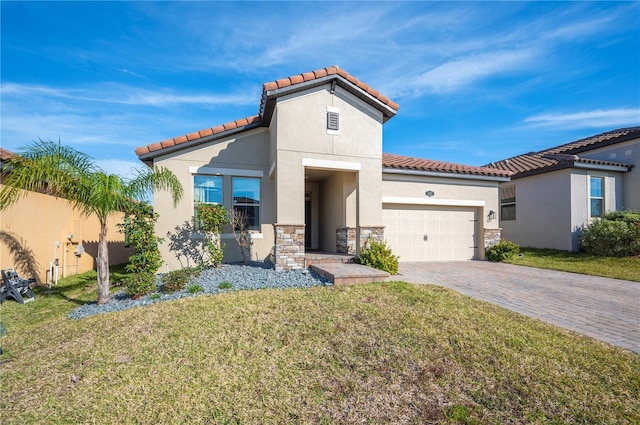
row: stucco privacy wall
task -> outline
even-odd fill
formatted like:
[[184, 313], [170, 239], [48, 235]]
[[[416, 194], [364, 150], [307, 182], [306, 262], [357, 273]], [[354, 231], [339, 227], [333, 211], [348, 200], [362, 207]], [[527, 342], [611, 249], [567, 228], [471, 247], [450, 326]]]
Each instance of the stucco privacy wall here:
[[[34, 276], [44, 283], [48, 281], [49, 263], [57, 257], [59, 261], [58, 278], [94, 269], [100, 225], [96, 216], [84, 216], [76, 210], [64, 199], [30, 191], [14, 205], [2, 211], [0, 215], [0, 269], [15, 267], [19, 275], [29, 278]], [[124, 235], [118, 231], [117, 224], [123, 222], [123, 213], [118, 213], [110, 217], [107, 224], [108, 231], [109, 263], [113, 265], [127, 262], [131, 251], [124, 247]], [[80, 244], [83, 248], [82, 255], [76, 256], [77, 248]], [[56, 248], [56, 241], [60, 246]]]
[[[275, 188], [274, 181], [268, 177], [269, 133], [266, 128], [258, 128], [224, 139], [178, 151], [174, 153], [161, 156], [154, 161], [156, 165], [165, 167], [174, 172], [183, 185], [184, 197], [175, 208], [168, 193], [161, 191], [155, 193], [154, 203], [159, 216], [155, 232], [166, 241], [160, 247], [165, 264], [163, 269], [170, 270], [194, 264], [194, 259], [185, 255], [183, 249], [190, 244], [197, 244], [201, 236], [195, 233], [180, 231], [192, 223], [194, 208], [194, 174], [223, 175], [223, 203], [226, 207], [232, 204], [231, 180], [233, 176], [261, 176], [261, 196], [260, 203], [261, 226], [252, 248], [252, 258], [262, 260], [268, 257], [271, 251], [274, 236], [272, 223], [275, 217]], [[228, 224], [223, 231], [222, 239], [227, 248], [224, 261], [240, 261], [242, 258]]]

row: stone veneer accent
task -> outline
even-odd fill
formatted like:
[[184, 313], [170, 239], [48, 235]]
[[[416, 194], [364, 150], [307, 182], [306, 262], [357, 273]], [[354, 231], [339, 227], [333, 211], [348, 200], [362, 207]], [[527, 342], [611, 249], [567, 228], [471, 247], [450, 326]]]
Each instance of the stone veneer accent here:
[[[336, 249], [338, 253], [354, 255], [356, 254], [356, 239], [357, 237], [355, 228], [343, 227], [338, 227], [336, 230]], [[372, 227], [360, 227], [360, 248], [370, 236], [376, 241], [382, 242], [384, 235], [384, 226], [374, 226]]]
[[485, 251], [492, 247], [500, 242], [501, 236], [501, 228], [495, 229], [488, 229], [484, 228], [484, 245]]
[[347, 227], [338, 227], [336, 230], [336, 252], [342, 254], [346, 254], [355, 255], [356, 251], [356, 229]]
[[276, 270], [285, 270], [304, 269], [305, 265], [305, 249], [304, 245], [305, 231], [305, 225], [274, 224], [274, 262]]
[[372, 237], [374, 241], [379, 242], [384, 242], [384, 226], [373, 226], [369, 227], [360, 227], [360, 241], [361, 247], [369, 237]]

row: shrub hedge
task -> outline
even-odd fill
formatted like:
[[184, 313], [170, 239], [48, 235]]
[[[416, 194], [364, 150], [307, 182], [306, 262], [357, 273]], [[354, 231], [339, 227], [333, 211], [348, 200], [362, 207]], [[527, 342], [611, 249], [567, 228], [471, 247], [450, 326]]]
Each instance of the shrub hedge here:
[[594, 256], [621, 257], [640, 255], [640, 212], [626, 211], [605, 213], [602, 218], [595, 219], [593, 223], [584, 228], [582, 233], [580, 245], [582, 251]]

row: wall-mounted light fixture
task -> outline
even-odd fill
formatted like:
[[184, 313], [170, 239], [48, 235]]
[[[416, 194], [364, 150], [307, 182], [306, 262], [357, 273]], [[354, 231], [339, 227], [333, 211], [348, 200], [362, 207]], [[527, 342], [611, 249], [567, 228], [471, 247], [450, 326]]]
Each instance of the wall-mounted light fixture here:
[[429, 197], [431, 197], [435, 195], [436, 194], [432, 191], [430, 190], [426, 192], [425, 195]]
[[496, 212], [494, 210], [490, 210], [487, 217], [489, 223], [490, 222], [496, 219]]

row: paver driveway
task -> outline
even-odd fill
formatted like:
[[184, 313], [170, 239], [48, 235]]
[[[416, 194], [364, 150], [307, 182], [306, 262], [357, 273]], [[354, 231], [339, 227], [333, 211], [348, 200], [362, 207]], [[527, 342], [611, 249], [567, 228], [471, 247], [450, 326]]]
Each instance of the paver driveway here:
[[536, 318], [560, 327], [582, 333], [605, 342], [640, 353], [640, 283], [627, 281], [483, 261], [466, 261], [462, 262], [430, 262], [400, 263], [399, 274], [389, 279], [418, 283], [432, 283], [450, 288], [469, 296]]

